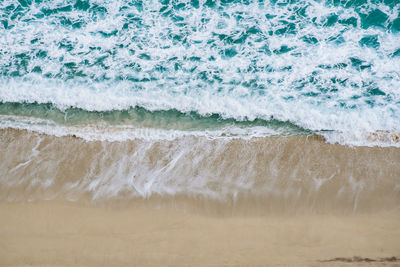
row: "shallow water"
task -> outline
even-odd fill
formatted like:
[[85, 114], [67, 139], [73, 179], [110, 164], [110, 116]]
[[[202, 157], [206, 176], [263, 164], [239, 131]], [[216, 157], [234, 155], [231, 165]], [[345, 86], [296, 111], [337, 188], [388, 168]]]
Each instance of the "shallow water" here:
[[167, 140], [134, 140], [121, 142], [93, 141], [89, 142], [76, 137], [57, 137], [18, 130], [2, 130], [0, 142], [0, 172], [0, 195], [3, 201], [18, 201], [52, 199], [87, 200], [101, 203], [112, 201], [125, 203], [146, 199], [156, 205], [173, 205], [197, 209], [202, 207], [213, 209], [206, 203], [216, 203], [222, 213], [233, 211], [249, 213], [333, 213], [355, 213], [399, 209], [400, 197], [399, 166], [400, 152], [399, 148], [388, 148], [350, 147], [327, 144], [319, 136], [297, 137], [269, 137], [245, 139], [212, 139], [190, 136]]

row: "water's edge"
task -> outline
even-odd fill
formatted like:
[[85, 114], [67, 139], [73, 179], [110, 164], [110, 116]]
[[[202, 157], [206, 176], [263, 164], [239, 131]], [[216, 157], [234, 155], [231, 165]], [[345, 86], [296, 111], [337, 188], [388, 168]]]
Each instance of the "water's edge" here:
[[226, 212], [253, 213], [330, 213], [334, 212], [345, 213], [371, 212], [398, 209], [400, 201], [400, 149], [393, 147], [351, 147], [325, 143], [322, 137], [316, 135], [283, 137], [278, 136], [246, 139], [210, 139], [203, 137], [187, 136], [169, 140], [133, 140], [120, 142], [94, 141], [90, 142], [71, 136], [59, 137], [21, 130], [3, 129], [0, 133], [0, 196], [2, 201], [30, 201], [48, 199], [65, 199], [73, 201], [88, 201], [94, 203], [120, 203], [149, 202], [156, 206], [175, 205], [181, 208], [210, 209], [217, 207]]

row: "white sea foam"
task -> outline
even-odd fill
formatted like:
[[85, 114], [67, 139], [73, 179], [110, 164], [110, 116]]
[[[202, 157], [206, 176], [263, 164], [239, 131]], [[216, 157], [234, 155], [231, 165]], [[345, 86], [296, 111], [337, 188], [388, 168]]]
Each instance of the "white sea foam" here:
[[[330, 5], [326, 2], [300, 1], [294, 4], [253, 2], [248, 5], [237, 3], [224, 6], [217, 2], [217, 8], [207, 7], [202, 0], [198, 9], [183, 0], [167, 6], [157, 1], [146, 1], [141, 4], [122, 0], [106, 1], [93, 1], [89, 10], [73, 8], [74, 1], [45, 1], [41, 4], [33, 3], [12, 20], [5, 11], [12, 1], [2, 1], [0, 15], [6, 17], [10, 27], [0, 33], [0, 102], [51, 103], [61, 109], [76, 107], [91, 111], [122, 110], [139, 105], [151, 111], [174, 109], [184, 112], [196, 111], [201, 115], [219, 114], [224, 118], [233, 118], [237, 120], [274, 119], [291, 122], [311, 131], [330, 131], [334, 134], [324, 134], [329, 142], [358, 145], [379, 145], [377, 141], [369, 142], [365, 136], [378, 131], [400, 132], [400, 59], [395, 54], [400, 48], [400, 35], [378, 26], [367, 27], [361, 26], [364, 14], [378, 9], [388, 16], [385, 28], [397, 18], [400, 5], [390, 8], [384, 5], [371, 3], [361, 8]], [[330, 15], [337, 15], [338, 20], [354, 18], [356, 25], [335, 22], [333, 26], [326, 25]], [[53, 10], [51, 15], [39, 16], [44, 9]], [[371, 37], [372, 44], [362, 44], [362, 39]], [[53, 11], [71, 5], [71, 11]], [[179, 2], [185, 3], [186, 8], [176, 8]], [[95, 11], [96, 5], [106, 11]]]

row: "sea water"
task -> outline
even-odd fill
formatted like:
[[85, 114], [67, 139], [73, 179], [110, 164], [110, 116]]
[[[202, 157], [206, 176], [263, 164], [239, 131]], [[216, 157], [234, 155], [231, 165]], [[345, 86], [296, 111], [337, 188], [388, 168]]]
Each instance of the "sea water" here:
[[[390, 183], [389, 190], [398, 190], [398, 166], [400, 138], [400, 2], [396, 0], [320, 0], [316, 1], [184, 0], [180, 1], [70, 0], [2, 0], [0, 4], [0, 127], [2, 131], [3, 175], [2, 186], [8, 190], [19, 184], [31, 188], [50, 188], [53, 183], [67, 192], [72, 180], [83, 187], [81, 191], [114, 196], [125, 190], [141, 196], [186, 194], [213, 197], [233, 196], [245, 192], [258, 195], [301, 196], [305, 192], [294, 186], [296, 179], [305, 180], [312, 195], [329, 183], [319, 183], [336, 176], [348, 183], [348, 187], [333, 186], [332, 196], [345, 196], [354, 205], [359, 193], [380, 183]], [[79, 154], [74, 138], [83, 139], [81, 146], [93, 151], [91, 160], [87, 154], [85, 171], [60, 179], [55, 172], [72, 172], [74, 165], [62, 171], [56, 166], [80, 163], [70, 160]], [[317, 166], [299, 161], [286, 165], [286, 153], [297, 155], [302, 154], [325, 163]], [[302, 143], [310, 136], [319, 136], [320, 145]], [[350, 171], [346, 162], [337, 159], [342, 153], [353, 165], [355, 170]], [[385, 158], [378, 147], [389, 147], [391, 158]], [[324, 142], [346, 146], [334, 152]], [[42, 154], [40, 149], [65, 152], [67, 156], [60, 154]], [[108, 168], [101, 168], [95, 164], [106, 159]], [[364, 158], [363, 153], [372, 154], [363, 160], [353, 162], [352, 157]], [[221, 170], [207, 161], [212, 158], [221, 165]], [[256, 187], [260, 179], [269, 186]], [[95, 150], [97, 142], [102, 142], [104, 148]], [[118, 150], [112, 142], [123, 142]], [[237, 141], [240, 145], [233, 150], [229, 150]], [[376, 172], [377, 168], [385, 168], [386, 172]], [[293, 172], [285, 173], [281, 166]], [[299, 148], [283, 145], [289, 143]], [[351, 149], [358, 149], [353, 156]], [[295, 143], [291, 138], [299, 138]]]

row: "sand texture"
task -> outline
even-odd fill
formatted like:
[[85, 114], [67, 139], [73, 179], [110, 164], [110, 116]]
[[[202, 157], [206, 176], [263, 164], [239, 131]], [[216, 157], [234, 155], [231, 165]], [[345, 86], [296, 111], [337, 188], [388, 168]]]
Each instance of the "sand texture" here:
[[320, 215], [294, 216], [263, 216], [255, 217], [231, 216], [219, 217], [190, 212], [183, 212], [165, 209], [160, 210], [137, 206], [133, 208], [125, 207], [118, 208], [103, 207], [48, 201], [48, 202], [0, 204], [0, 266], [349, 266], [399, 266], [400, 244], [400, 216], [399, 212], [378, 214], [339, 216]]
[[400, 266], [400, 148], [350, 147], [327, 143], [318, 136], [278, 137], [219, 140], [190, 137], [171, 140], [135, 140], [123, 142], [88, 142], [73, 136], [58, 137], [21, 130], [0, 130], [0, 266]]

